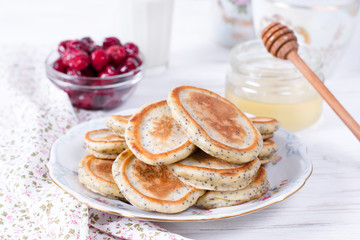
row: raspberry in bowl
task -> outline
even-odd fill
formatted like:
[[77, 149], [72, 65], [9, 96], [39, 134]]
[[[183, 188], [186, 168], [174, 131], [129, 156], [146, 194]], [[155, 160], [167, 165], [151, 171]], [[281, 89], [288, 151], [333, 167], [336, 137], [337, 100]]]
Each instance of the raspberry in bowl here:
[[57, 50], [50, 53], [45, 62], [47, 77], [58, 87], [68, 94], [73, 106], [85, 109], [94, 110], [104, 110], [111, 109], [116, 107], [129, 98], [144, 75], [144, 70], [143, 57], [134, 43], [125, 43], [123, 46], [120, 41], [115, 37], [106, 38], [102, 44], [96, 45], [91, 38], [87, 37], [78, 40], [67, 40], [60, 43]]

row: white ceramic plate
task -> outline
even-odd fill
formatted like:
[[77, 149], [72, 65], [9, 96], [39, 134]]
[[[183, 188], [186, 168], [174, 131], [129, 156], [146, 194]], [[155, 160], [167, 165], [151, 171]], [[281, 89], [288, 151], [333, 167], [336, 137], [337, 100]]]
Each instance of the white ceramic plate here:
[[[89, 206], [102, 211], [129, 217], [155, 221], [199, 221], [219, 219], [242, 215], [254, 212], [284, 200], [288, 197], [297, 192], [305, 183], [311, 174], [312, 170], [312, 163], [306, 156], [306, 150], [297, 137], [284, 129], [280, 129], [275, 133], [274, 140], [279, 145], [278, 155], [281, 157], [279, 162], [271, 163], [266, 165], [267, 172], [271, 187], [269, 191], [259, 199], [248, 202], [240, 205], [209, 210], [200, 209], [196, 207], [192, 207], [183, 212], [175, 214], [166, 214], [151, 212], [146, 212], [121, 201], [109, 199], [90, 191], [78, 181], [77, 170], [79, 161], [87, 154], [84, 149], [84, 136], [87, 131], [98, 129], [105, 128], [105, 118], [85, 122], [74, 127], [65, 135], [57, 140], [52, 147], [50, 160], [47, 165], [51, 179], [62, 189], [72, 195], [81, 202]], [[128, 115], [133, 113], [136, 109], [131, 109], [118, 114], [123, 115]]]

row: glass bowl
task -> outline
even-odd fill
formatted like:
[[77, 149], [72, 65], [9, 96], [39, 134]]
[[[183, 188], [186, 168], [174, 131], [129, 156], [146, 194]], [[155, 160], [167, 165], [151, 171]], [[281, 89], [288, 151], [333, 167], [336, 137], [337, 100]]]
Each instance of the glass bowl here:
[[[45, 62], [46, 72], [48, 78], [52, 82], [59, 88], [66, 92], [68, 94], [73, 106], [80, 108], [91, 110], [105, 110], [112, 109], [118, 106], [129, 98], [144, 75], [144, 62], [137, 68], [124, 74], [108, 77], [96, 77], [74, 76], [63, 73], [52, 68], [53, 64], [59, 57], [57, 50], [50, 53]], [[143, 56], [139, 55], [140, 59], [144, 61]]]

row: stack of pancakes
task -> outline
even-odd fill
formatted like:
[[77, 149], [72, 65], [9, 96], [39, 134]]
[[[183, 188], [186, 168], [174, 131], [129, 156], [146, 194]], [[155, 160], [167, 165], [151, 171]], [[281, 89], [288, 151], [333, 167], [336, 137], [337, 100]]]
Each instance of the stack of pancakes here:
[[86, 157], [80, 162], [79, 173], [79, 178], [90, 190], [112, 198], [124, 198], [133, 205], [143, 210], [167, 213], [175, 213], [183, 211], [193, 205], [203, 208], [215, 208], [235, 205], [258, 198], [267, 192], [269, 185], [266, 175], [266, 169], [260, 165], [276, 160], [277, 145], [270, 139], [279, 127], [278, 123], [275, 119], [267, 118], [247, 118], [235, 105], [218, 95], [205, 89], [187, 86], [182, 86], [173, 89], [169, 94], [166, 101], [157, 102], [145, 106], [131, 116], [111, 116], [105, 121], [108, 129], [94, 130], [85, 135], [86, 151], [92, 155]]
[[265, 164], [273, 162], [276, 162], [279, 158], [279, 156], [275, 154], [277, 152], [278, 148], [277, 144], [272, 140], [270, 139], [274, 136], [274, 132], [278, 130], [280, 125], [278, 121], [276, 119], [267, 117], [252, 117], [254, 118], [250, 118], [250, 119], [253, 124], [259, 131], [262, 136], [263, 140], [263, 147], [258, 156], [260, 160], [261, 164]]
[[101, 129], [88, 132], [85, 136], [85, 149], [90, 155], [84, 157], [79, 164], [78, 175], [79, 181], [85, 185], [88, 189], [92, 191], [113, 199], [118, 199], [125, 200], [112, 175], [112, 168], [114, 159], [128, 147], [124, 138], [115, 134], [110, 129]]

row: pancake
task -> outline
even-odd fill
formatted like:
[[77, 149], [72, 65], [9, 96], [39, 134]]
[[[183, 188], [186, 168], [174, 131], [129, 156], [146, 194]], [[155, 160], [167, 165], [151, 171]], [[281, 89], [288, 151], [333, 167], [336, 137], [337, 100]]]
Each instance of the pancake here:
[[111, 130], [117, 135], [123, 137], [125, 132], [126, 127], [131, 116], [131, 115], [124, 116], [118, 115], [112, 115], [108, 117], [105, 122], [106, 126]]
[[94, 192], [113, 199], [124, 199], [124, 198], [119, 189], [113, 178], [112, 173], [112, 167], [113, 161], [105, 160], [97, 158], [91, 155], [87, 155], [79, 162], [78, 175], [79, 181], [83, 184], [90, 190]]
[[260, 167], [260, 168], [254, 180], [250, 185], [243, 189], [234, 191], [209, 191], [199, 198], [196, 204], [197, 207], [208, 209], [224, 207], [228, 206], [232, 206], [240, 204], [259, 198], [268, 191], [270, 185], [266, 175], [266, 171], [264, 167]]
[[268, 117], [254, 117], [249, 119], [251, 120], [251, 121], [261, 134], [269, 134], [273, 133], [280, 128], [280, 124], [276, 119]]
[[259, 159], [261, 163], [261, 165], [267, 164], [270, 163], [277, 162], [280, 158], [277, 154], [273, 154], [273, 155], [266, 157], [259, 158]]
[[236, 190], [244, 188], [252, 182], [260, 166], [260, 162], [257, 158], [247, 163], [239, 165], [227, 162], [209, 155], [199, 149], [197, 151], [182, 161], [172, 164], [168, 166], [181, 181], [198, 189], [222, 191], [227, 191]]
[[109, 129], [101, 129], [99, 130], [95, 130], [88, 132], [85, 136], [85, 140], [86, 150], [89, 154], [93, 154], [99, 157], [109, 158], [111, 156], [116, 156], [111, 159], [115, 159], [118, 154], [119, 154], [127, 148], [126, 142], [124, 138], [116, 135]]
[[188, 86], [180, 86], [172, 90], [168, 96], [167, 101], [172, 113], [172, 116], [180, 123], [189, 139], [198, 147], [210, 155], [232, 163], [239, 164], [251, 161], [257, 157], [262, 147], [262, 137], [258, 131], [247, 117], [233, 104], [229, 101], [214, 93], [204, 89]]
[[263, 148], [262, 148], [258, 157], [260, 158], [269, 157], [275, 153], [278, 149], [278, 147], [276, 143], [274, 141], [270, 140], [265, 140], [263, 143]]
[[181, 127], [173, 118], [166, 101], [155, 102], [144, 107], [130, 118], [125, 134], [125, 138], [130, 150], [135, 154], [138, 159], [148, 164], [157, 165], [167, 165], [183, 159], [190, 155], [196, 148], [196, 146], [190, 142]]
[[125, 198], [134, 206], [143, 210], [167, 213], [177, 213], [185, 210], [194, 204], [200, 196], [204, 194], [205, 191], [196, 189], [183, 183], [173, 175], [171, 171], [167, 166], [155, 165], [149, 165], [138, 159], [132, 154], [130, 150], [127, 150], [120, 154], [114, 162], [112, 170], [115, 181], [121, 190]]
[[85, 149], [87, 153], [92, 155], [98, 158], [99, 158], [107, 160], [112, 160], [116, 159], [116, 157], [120, 154], [109, 154], [98, 152], [86, 147]]
[[263, 139], [263, 140], [267, 140], [275, 136], [274, 135], [273, 133], [268, 133], [270, 134], [261, 134]]

